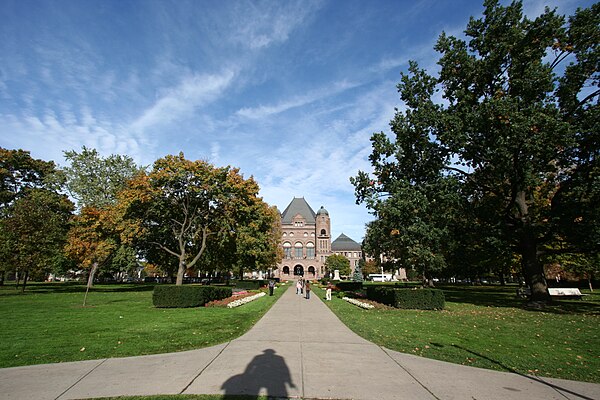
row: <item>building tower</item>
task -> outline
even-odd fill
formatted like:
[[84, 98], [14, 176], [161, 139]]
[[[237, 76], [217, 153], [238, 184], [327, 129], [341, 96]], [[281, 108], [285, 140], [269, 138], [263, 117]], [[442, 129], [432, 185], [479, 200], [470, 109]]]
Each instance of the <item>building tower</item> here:
[[317, 246], [317, 257], [320, 263], [321, 267], [321, 277], [324, 273], [324, 268], [323, 266], [327, 257], [331, 254], [331, 240], [330, 217], [328, 212], [322, 205], [316, 214], [316, 224]]

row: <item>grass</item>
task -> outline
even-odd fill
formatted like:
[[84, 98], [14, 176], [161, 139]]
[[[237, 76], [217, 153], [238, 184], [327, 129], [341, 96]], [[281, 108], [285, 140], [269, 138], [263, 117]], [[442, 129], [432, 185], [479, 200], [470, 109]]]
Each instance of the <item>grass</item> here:
[[[516, 373], [600, 383], [600, 293], [596, 292], [580, 300], [561, 300], [541, 311], [527, 310], [522, 300], [515, 298], [515, 287], [449, 287], [442, 287], [446, 296], [446, 309], [441, 311], [397, 310], [364, 310], [334, 296], [333, 301], [326, 303], [347, 326], [362, 337], [384, 347], [401, 352], [471, 366]], [[315, 293], [324, 298], [324, 290], [315, 287]]]
[[24, 294], [9, 285], [0, 287], [0, 330], [2, 337], [0, 344], [0, 367], [10, 367], [37, 364], [174, 352], [206, 347], [232, 340], [249, 330], [282, 294], [284, 289], [276, 290], [274, 297], [266, 296], [235, 309], [218, 308], [157, 309], [152, 306], [152, 284], [97, 285], [88, 295], [88, 306], [82, 307], [85, 286], [66, 283], [29, 284]]
[[273, 399], [266, 396], [222, 395], [154, 395], [152, 396], [126, 396], [103, 398], [98, 398], [94, 400], [266, 400]]

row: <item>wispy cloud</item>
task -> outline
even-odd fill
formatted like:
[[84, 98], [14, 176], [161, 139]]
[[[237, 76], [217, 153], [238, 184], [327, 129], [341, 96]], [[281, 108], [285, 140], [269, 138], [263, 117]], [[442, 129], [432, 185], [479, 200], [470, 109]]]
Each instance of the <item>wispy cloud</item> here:
[[286, 42], [289, 38], [291, 33], [305, 22], [307, 18], [321, 6], [322, 1], [287, 1], [279, 2], [238, 3], [233, 20], [231, 40], [252, 49], [262, 49], [272, 45]]
[[161, 97], [156, 100], [152, 106], [142, 112], [142, 114], [131, 124], [131, 128], [137, 132], [143, 132], [152, 127], [159, 125], [163, 126], [171, 122], [188, 115], [193, 112], [196, 108], [204, 105], [220, 97], [233, 81], [236, 73], [232, 70], [226, 70], [217, 75], [197, 74], [184, 78], [177, 86], [166, 89]]
[[140, 141], [126, 129], [123, 125], [95, 116], [89, 108], [85, 107], [75, 110], [63, 105], [60, 112], [47, 108], [39, 114], [28, 113], [20, 115], [8, 114], [0, 114], [0, 137], [4, 138], [0, 141], [0, 145], [10, 148], [23, 148], [31, 151], [34, 156], [54, 160], [61, 164], [63, 150], [80, 149], [84, 145], [98, 150], [102, 155], [117, 154], [128, 154], [140, 163], [149, 163], [148, 155], [143, 151]]
[[340, 81], [320, 88], [309, 93], [300, 95], [296, 95], [272, 105], [263, 105], [255, 107], [249, 107], [240, 109], [235, 113], [239, 116], [252, 119], [259, 119], [267, 117], [287, 111], [291, 109], [304, 106], [325, 98], [334, 96], [349, 89], [362, 85], [360, 83], [344, 81]]

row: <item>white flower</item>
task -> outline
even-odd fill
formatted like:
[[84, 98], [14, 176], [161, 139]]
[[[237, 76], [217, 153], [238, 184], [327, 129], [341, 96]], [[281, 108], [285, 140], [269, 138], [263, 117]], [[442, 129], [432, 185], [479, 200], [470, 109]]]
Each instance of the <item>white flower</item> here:
[[347, 301], [353, 304], [363, 308], [366, 309], [371, 309], [375, 307], [371, 304], [365, 303], [353, 298], [343, 297], [343, 300]]
[[258, 294], [240, 299], [234, 301], [228, 304], [227, 305], [228, 308], [232, 308], [237, 307], [257, 299], [261, 297], [267, 295], [265, 294], [267, 293], [263, 292], [258, 293]]

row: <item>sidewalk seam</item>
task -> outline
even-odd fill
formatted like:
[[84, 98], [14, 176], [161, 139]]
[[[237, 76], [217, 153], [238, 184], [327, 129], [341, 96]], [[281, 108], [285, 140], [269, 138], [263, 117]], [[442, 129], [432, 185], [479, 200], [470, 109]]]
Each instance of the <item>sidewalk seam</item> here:
[[59, 399], [71, 389], [79, 383], [94, 371], [108, 360], [108, 358], [107, 358], [105, 359], [104, 359], [92, 369], [82, 376], [75, 382], [56, 397], [55, 400]]
[[230, 345], [231, 341], [229, 341], [207, 365], [189, 382], [179, 393], [179, 394], [183, 394], [193, 383], [216, 359], [221, 355], [226, 348]]
[[[301, 367], [301, 398], [305, 398], [304, 376], [304, 360], [303, 343], [302, 339], [304, 335], [304, 327], [302, 323], [300, 323], [300, 329], [299, 342], [301, 355], [300, 359]], [[303, 303], [298, 303], [299, 307], [300, 320], [302, 321], [302, 308], [301, 304]], [[302, 295], [301, 298], [303, 297]]]
[[387, 352], [385, 348], [381, 346], [376, 346], [378, 347], [395, 363], [401, 368], [410, 376], [421, 386], [428, 392], [437, 400], [441, 400], [440, 398], [436, 396], [433, 392], [420, 381], [395, 359]]

